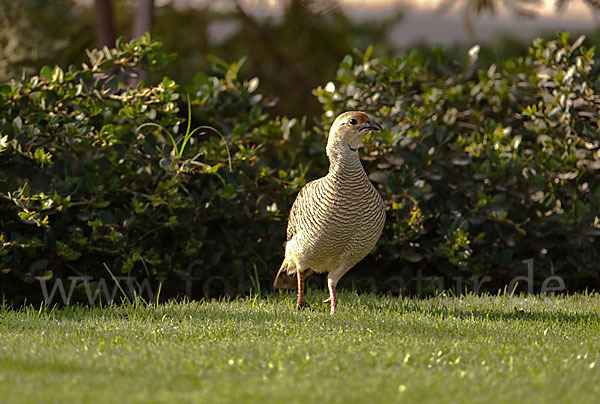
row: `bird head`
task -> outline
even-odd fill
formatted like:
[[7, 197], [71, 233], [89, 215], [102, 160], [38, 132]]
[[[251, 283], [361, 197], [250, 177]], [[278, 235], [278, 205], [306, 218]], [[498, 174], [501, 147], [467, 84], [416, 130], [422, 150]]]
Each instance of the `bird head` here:
[[339, 115], [334, 122], [330, 130], [327, 146], [327, 154], [331, 160], [337, 160], [341, 158], [354, 157], [358, 157], [358, 150], [365, 136], [372, 130], [382, 130], [381, 126], [369, 117], [366, 113], [359, 111], [350, 111]]

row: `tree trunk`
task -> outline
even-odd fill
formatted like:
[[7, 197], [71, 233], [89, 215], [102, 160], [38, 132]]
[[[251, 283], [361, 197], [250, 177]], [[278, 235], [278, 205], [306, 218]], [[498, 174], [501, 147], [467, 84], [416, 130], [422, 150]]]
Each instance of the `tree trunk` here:
[[136, 39], [146, 32], [149, 32], [151, 28], [152, 19], [154, 4], [154, 0], [137, 0], [137, 5], [135, 13], [133, 18], [132, 25], [131, 35], [132, 39]]
[[95, 14], [95, 19], [96, 40], [98, 48], [101, 48], [105, 46], [112, 47], [115, 45], [116, 39], [116, 33], [114, 21], [113, 10], [111, 0], [94, 0]]
[[[154, 4], [154, 0], [137, 0], [137, 5], [135, 13], [133, 17], [131, 32], [132, 39], [137, 39], [146, 32], [150, 32], [151, 28]], [[144, 80], [146, 73], [142, 70], [136, 68], [128, 79], [128, 84], [134, 87], [138, 85], [140, 81]]]

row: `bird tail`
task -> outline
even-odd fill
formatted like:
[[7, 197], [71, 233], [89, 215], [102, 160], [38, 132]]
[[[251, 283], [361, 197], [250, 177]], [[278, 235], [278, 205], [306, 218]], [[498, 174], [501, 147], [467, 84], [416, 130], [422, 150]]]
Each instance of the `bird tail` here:
[[277, 274], [273, 285], [275, 289], [279, 288], [286, 289], [297, 289], [297, 280], [295, 271], [290, 273], [289, 271], [295, 269], [290, 267], [288, 260], [284, 260]]
[[[297, 281], [296, 268], [290, 265], [290, 263], [286, 260], [284, 260], [277, 274], [273, 285], [275, 289], [279, 288], [286, 289], [297, 289]], [[309, 276], [314, 273], [312, 270], [308, 269], [309, 270], [303, 271], [304, 277]]]

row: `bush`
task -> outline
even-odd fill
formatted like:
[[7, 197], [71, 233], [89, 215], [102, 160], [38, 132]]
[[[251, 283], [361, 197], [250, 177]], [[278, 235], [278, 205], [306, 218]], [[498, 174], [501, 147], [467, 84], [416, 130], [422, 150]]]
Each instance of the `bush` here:
[[[315, 91], [325, 110], [323, 121], [328, 125], [339, 112], [360, 107], [381, 117], [386, 129], [378, 140], [373, 137], [368, 153], [369, 172], [387, 201], [389, 210], [387, 224], [379, 244], [376, 264], [363, 263], [369, 267], [376, 265], [379, 274], [402, 275], [407, 284], [417, 271], [446, 278], [445, 286], [454, 285], [452, 278], [492, 277], [485, 287], [502, 287], [514, 276], [527, 274], [527, 267], [521, 261], [533, 259], [537, 284], [550, 275], [560, 275], [570, 288], [598, 287], [600, 271], [600, 178], [599, 83], [597, 77], [600, 66], [593, 60], [594, 50], [582, 47], [583, 37], [570, 44], [568, 34], [561, 34], [557, 40], [547, 42], [536, 40], [526, 57], [507, 60], [502, 66], [492, 65], [486, 70], [477, 67], [478, 46], [472, 49], [462, 67], [445, 58], [443, 51], [434, 48], [429, 56], [415, 50], [406, 57], [381, 60], [371, 58], [368, 51], [357, 58], [346, 56], [338, 71], [336, 82]], [[476, 287], [473, 283], [463, 282], [462, 286]]]
[[[271, 118], [264, 111], [266, 102], [255, 91], [259, 80], [241, 82], [236, 75], [241, 63], [226, 66], [218, 62], [216, 76], [199, 75], [190, 88], [194, 122], [176, 83], [166, 77], [156, 86], [125, 87], [117, 81], [140, 69], [161, 71], [173, 57], [160, 52], [160, 44], [145, 36], [131, 43], [119, 40], [116, 49], [91, 51], [89, 65], [64, 71], [59, 67], [41, 69], [40, 74], [0, 87], [0, 166], [3, 174], [0, 180], [0, 283], [3, 293], [13, 300], [42, 298], [42, 290], [36, 278], [61, 279], [69, 289], [68, 276], [91, 277], [91, 286], [79, 281], [74, 289], [73, 300], [87, 301], [86, 287], [91, 291], [112, 275], [154, 279], [175, 278], [180, 282], [165, 282], [164, 297], [186, 292], [181, 276], [212, 277], [207, 293], [246, 293], [250, 288], [248, 270], [256, 280], [255, 267], [263, 269], [280, 259], [287, 211], [293, 194], [304, 184], [304, 172], [293, 156], [309, 154], [306, 131], [297, 119]], [[210, 125], [192, 131], [197, 124]]]
[[[107, 279], [122, 276], [145, 297], [155, 299], [159, 282], [164, 280], [161, 297], [235, 295], [269, 286], [282, 258], [287, 215], [295, 194], [308, 180], [322, 176], [329, 166], [325, 156], [325, 129], [342, 110], [364, 109], [380, 117], [386, 130], [368, 140], [363, 162], [388, 204], [388, 221], [376, 251], [343, 279], [344, 284], [379, 289], [421, 293], [449, 287], [477, 289], [483, 276], [490, 276], [481, 289], [496, 290], [517, 275], [528, 275], [524, 260], [533, 260], [537, 285], [550, 275], [562, 276], [568, 288], [598, 287], [600, 254], [600, 204], [599, 84], [592, 50], [562, 34], [557, 41], [536, 41], [527, 56], [483, 69], [477, 63], [477, 47], [472, 49], [462, 66], [439, 48], [383, 60], [371, 58], [371, 52], [343, 58], [335, 81], [313, 91], [325, 110], [320, 124], [308, 131], [306, 118], [273, 117], [268, 108], [274, 103], [257, 92], [259, 79], [243, 80], [238, 75], [244, 60], [229, 64], [213, 57], [213, 75], [201, 73], [183, 89], [166, 76], [155, 85], [125, 86], [119, 82], [143, 68], [158, 77], [174, 56], [161, 53], [161, 44], [145, 36], [134, 42], [118, 41], [116, 48], [89, 52], [90, 64], [67, 69], [43, 67], [38, 75], [0, 86], [0, 292], [13, 302], [42, 300], [52, 289], [59, 304], [59, 280], [75, 301], [99, 301], [94, 289], [106, 298]], [[445, 282], [423, 285], [413, 280], [438, 275]]]

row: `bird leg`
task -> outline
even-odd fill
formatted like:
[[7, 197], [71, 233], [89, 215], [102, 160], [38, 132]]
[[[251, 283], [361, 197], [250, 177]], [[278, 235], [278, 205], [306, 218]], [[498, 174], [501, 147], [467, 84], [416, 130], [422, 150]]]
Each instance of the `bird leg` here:
[[308, 304], [305, 299], [304, 290], [304, 275], [302, 271], [298, 271], [297, 274], [298, 288], [297, 299], [297, 303], [296, 310], [300, 310], [311, 307]]
[[324, 302], [329, 302], [331, 307], [330, 312], [331, 315], [335, 314], [337, 310], [336, 286], [336, 282], [332, 279], [328, 277], [328, 287], [330, 295], [328, 299]]

